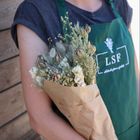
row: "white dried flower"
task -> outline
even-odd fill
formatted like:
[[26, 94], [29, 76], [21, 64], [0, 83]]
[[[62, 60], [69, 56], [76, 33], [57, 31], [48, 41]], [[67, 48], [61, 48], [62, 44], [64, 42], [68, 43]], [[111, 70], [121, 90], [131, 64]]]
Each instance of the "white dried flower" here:
[[83, 87], [81, 86], [86, 86], [85, 82], [83, 82], [85, 81], [79, 78], [80, 77], [75, 77], [74, 80], [77, 85], [78, 86]]
[[36, 76], [35, 81], [38, 86], [42, 87], [43, 85], [44, 78], [39, 76]]
[[75, 75], [79, 75], [78, 76], [83, 78], [84, 77], [82, 67], [79, 65], [75, 66], [72, 70], [72, 71]]
[[61, 68], [66, 68], [70, 67], [70, 66], [66, 57], [64, 57], [60, 63], [59, 66]]
[[29, 74], [30, 73], [32, 78], [35, 79], [37, 75], [38, 71], [38, 68], [37, 67], [33, 67], [29, 70]]
[[78, 87], [79, 86], [85, 86], [86, 85], [84, 81], [84, 76], [82, 68], [80, 65], [75, 66], [72, 70], [72, 72], [73, 72], [75, 76], [74, 80]]

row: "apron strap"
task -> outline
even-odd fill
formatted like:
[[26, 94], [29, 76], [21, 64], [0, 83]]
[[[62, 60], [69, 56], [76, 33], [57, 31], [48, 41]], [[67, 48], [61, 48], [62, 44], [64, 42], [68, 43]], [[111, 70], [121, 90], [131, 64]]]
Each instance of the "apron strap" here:
[[106, 0], [107, 2], [108, 3], [109, 3], [112, 9], [115, 16], [116, 17], [118, 18], [121, 17], [116, 8], [114, 2], [114, 0]]
[[55, 0], [59, 14], [60, 18], [62, 15], [64, 17], [66, 15], [67, 9], [65, 4], [65, 0]]
[[62, 30], [61, 29], [62, 32], [62, 36], [64, 34], [63, 27], [61, 19], [61, 17], [65, 17], [67, 12], [67, 9], [65, 4], [65, 0], [55, 0], [56, 5], [57, 7], [56, 8], [58, 9], [58, 13], [59, 15], [61, 28]]

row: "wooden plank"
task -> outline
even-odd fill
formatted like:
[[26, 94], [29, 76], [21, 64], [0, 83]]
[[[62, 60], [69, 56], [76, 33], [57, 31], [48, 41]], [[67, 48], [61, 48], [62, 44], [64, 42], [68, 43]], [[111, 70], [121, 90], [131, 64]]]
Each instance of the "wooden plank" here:
[[22, 88], [21, 84], [18, 85], [0, 94], [0, 115], [1, 113], [0, 118], [0, 127], [11, 120], [16, 117], [20, 114], [26, 111], [25, 104], [24, 106], [24, 101], [22, 93]]
[[0, 129], [0, 139], [3, 140], [21, 140], [23, 136], [27, 134], [31, 129], [29, 122], [29, 119], [27, 113], [23, 115], [12, 121], [12, 122], [7, 125], [6, 125]]
[[2, 30], [10, 27], [12, 23], [15, 12], [18, 6], [23, 0], [0, 0], [0, 30]]
[[15, 45], [15, 44], [11, 37], [10, 30], [8, 30], [0, 32], [0, 62], [6, 59], [10, 58], [19, 54], [19, 51]]
[[19, 81], [20, 83], [20, 70], [19, 61], [19, 57], [14, 57], [16, 58], [11, 59], [0, 64], [0, 91], [4, 90], [18, 83]]

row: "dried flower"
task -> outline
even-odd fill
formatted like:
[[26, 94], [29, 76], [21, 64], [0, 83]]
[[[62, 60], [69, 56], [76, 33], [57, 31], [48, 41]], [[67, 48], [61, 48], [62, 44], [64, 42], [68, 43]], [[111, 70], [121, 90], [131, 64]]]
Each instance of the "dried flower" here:
[[56, 52], [55, 48], [52, 48], [49, 53], [50, 57], [53, 58], [56, 56]]
[[58, 41], [54, 44], [52, 44], [52, 39], [50, 38], [47, 40], [51, 42], [50, 46], [52, 48], [46, 53], [38, 56], [36, 63], [36, 66], [31, 69], [30, 73], [36, 84], [40, 87], [42, 87], [43, 81], [46, 80], [51, 80], [65, 86], [83, 86], [95, 83], [96, 81], [96, 70], [97, 68], [95, 58], [95, 53], [96, 49], [94, 45], [92, 45], [88, 38], [89, 34], [91, 30], [90, 26], [86, 25], [85, 27], [80, 26], [79, 22], [73, 26], [68, 17], [68, 13], [67, 12], [66, 16], [61, 18], [63, 25], [64, 35], [58, 34], [57, 38], [58, 37], [61, 41]]
[[31, 75], [32, 79], [35, 79], [37, 75], [38, 71], [38, 68], [36, 67], [32, 67], [29, 71], [29, 72]]
[[79, 86], [85, 86], [86, 85], [84, 81], [84, 76], [82, 68], [80, 65], [75, 66], [72, 70], [72, 72], [73, 72], [75, 76], [74, 80], [78, 87]]

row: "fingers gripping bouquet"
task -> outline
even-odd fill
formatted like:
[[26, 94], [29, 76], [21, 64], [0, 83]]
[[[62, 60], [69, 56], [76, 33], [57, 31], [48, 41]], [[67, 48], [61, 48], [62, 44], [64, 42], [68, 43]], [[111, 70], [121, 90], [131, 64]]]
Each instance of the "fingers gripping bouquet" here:
[[63, 25], [63, 30], [67, 32], [62, 36], [60, 35], [58, 36], [60, 40], [54, 44], [50, 43], [51, 49], [45, 54], [39, 55], [36, 62], [36, 65], [30, 70], [34, 83], [45, 91], [55, 104], [58, 108], [66, 117], [77, 132], [83, 136], [88, 140], [117, 140], [115, 133], [109, 114], [103, 101], [96, 83], [96, 68], [95, 53], [96, 49], [94, 45], [92, 45], [88, 39], [88, 35], [91, 29], [87, 24], [85, 27], [80, 27], [78, 22], [76, 25], [72, 26], [72, 24], [69, 20], [67, 15], [62, 19]]

